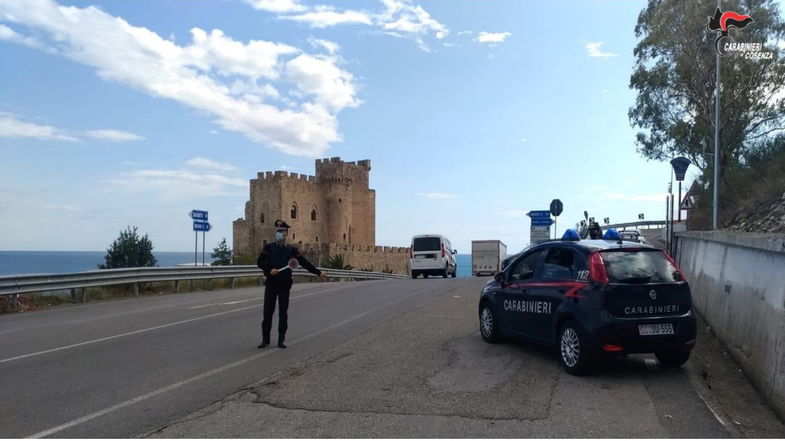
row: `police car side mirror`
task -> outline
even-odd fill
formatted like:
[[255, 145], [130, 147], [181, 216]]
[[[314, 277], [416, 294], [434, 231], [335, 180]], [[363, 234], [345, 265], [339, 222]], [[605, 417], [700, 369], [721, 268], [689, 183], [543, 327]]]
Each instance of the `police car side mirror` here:
[[502, 272], [497, 272], [496, 274], [495, 272], [494, 278], [497, 282], [502, 283], [504, 279], [504, 273]]
[[457, 249], [453, 249], [452, 252], [452, 254], [457, 254]]

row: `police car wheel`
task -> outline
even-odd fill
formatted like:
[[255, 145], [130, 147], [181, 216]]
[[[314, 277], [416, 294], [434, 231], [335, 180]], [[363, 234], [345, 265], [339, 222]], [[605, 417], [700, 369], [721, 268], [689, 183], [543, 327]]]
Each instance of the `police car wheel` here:
[[562, 366], [569, 374], [576, 375], [582, 375], [588, 372], [589, 368], [591, 355], [582, 331], [575, 321], [569, 321], [562, 325], [559, 335], [559, 347], [560, 361]]
[[445, 266], [445, 268], [443, 272], [442, 271], [442, 276], [443, 278], [447, 278], [448, 276], [448, 266]]
[[666, 352], [658, 352], [654, 354], [658, 360], [663, 367], [673, 367], [677, 368], [686, 363], [690, 355], [690, 351], [683, 352], [673, 351]]
[[498, 329], [494, 315], [487, 303], [481, 306], [479, 315], [481, 335], [486, 342], [493, 343], [500, 341], [501, 334]]

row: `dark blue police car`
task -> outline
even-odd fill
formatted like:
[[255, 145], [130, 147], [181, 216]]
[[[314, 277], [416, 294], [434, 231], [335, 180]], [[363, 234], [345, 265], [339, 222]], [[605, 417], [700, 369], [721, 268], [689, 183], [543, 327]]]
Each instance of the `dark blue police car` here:
[[696, 327], [689, 286], [674, 261], [665, 253], [649, 245], [622, 241], [614, 230], [609, 230], [602, 240], [580, 240], [575, 230], [569, 230], [561, 240], [553, 240], [530, 247], [518, 255], [483, 288], [479, 304], [480, 335], [488, 342], [497, 342], [503, 335], [516, 336], [558, 347], [562, 366], [567, 372], [577, 375], [586, 373], [597, 358], [604, 354], [654, 353], [663, 366], [680, 366], [686, 362], [695, 343]]

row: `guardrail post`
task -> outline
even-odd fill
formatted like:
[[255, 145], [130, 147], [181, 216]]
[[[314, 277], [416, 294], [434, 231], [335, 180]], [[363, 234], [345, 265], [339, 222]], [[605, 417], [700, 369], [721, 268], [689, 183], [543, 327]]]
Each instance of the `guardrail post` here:
[[81, 290], [82, 303], [86, 303], [87, 301], [87, 297], [86, 288], [82, 287]]
[[13, 311], [14, 310], [18, 307], [18, 294], [12, 294], [10, 297], [10, 307]]
[[235, 278], [229, 278], [229, 287], [232, 289], [234, 289], [235, 285]]
[[72, 303], [77, 303], [77, 299], [76, 290], [75, 288], [72, 288], [70, 291], [71, 300], [69, 301]]
[[208, 280], [208, 285], [207, 289], [208, 291], [212, 291], [213, 289], [213, 279], [211, 278], [209, 279]]
[[178, 292], [179, 280], [175, 280], [174, 283], [174, 293], [176, 294]]
[[133, 286], [134, 295], [138, 297], [139, 295], [139, 283], [134, 283]]

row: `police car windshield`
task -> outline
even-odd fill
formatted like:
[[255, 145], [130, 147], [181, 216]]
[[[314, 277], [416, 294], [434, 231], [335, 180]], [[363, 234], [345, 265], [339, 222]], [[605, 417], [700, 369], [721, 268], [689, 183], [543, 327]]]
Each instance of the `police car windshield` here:
[[671, 283], [679, 280], [678, 271], [670, 262], [660, 250], [608, 250], [602, 252], [602, 257], [610, 283], [640, 284], [653, 283]]
[[425, 237], [423, 238], [418, 238], [414, 239], [413, 248], [414, 251], [437, 251], [441, 249], [441, 245], [439, 237]]

